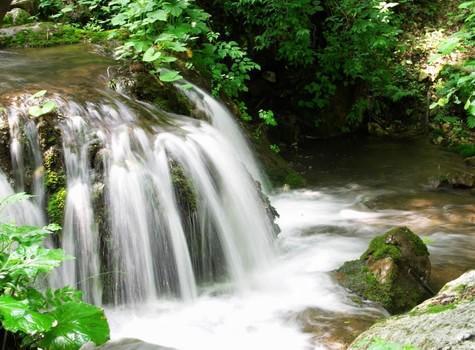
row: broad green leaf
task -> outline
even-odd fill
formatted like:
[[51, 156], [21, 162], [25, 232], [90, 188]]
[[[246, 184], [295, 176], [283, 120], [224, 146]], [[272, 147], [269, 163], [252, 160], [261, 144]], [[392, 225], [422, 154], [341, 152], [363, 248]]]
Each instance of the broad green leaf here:
[[80, 302], [69, 302], [58, 307], [51, 313], [57, 322], [57, 324], [49, 330], [38, 344], [39, 346], [49, 350], [78, 350], [84, 343], [91, 342], [100, 345], [109, 340], [110, 332], [106, 318], [102, 309], [91, 305]]
[[46, 102], [39, 106], [33, 106], [29, 108], [29, 114], [34, 117], [38, 117], [52, 112], [58, 107], [54, 101], [46, 101]]
[[155, 48], [151, 47], [144, 53], [142, 60], [145, 62], [153, 62], [157, 60], [161, 56], [161, 52], [160, 51], [156, 51]]
[[170, 56], [163, 56], [160, 58], [160, 62], [163, 63], [169, 63], [174, 62], [178, 59], [176, 57]]
[[38, 312], [31, 310], [27, 300], [18, 300], [10, 296], [4, 295], [0, 297], [0, 315], [2, 319], [2, 326], [7, 330], [13, 332], [22, 332], [28, 334], [35, 334], [39, 332], [45, 332], [50, 330], [54, 322], [54, 318], [47, 314], [42, 314]]
[[457, 37], [450, 37], [439, 45], [438, 50], [442, 55], [447, 55], [451, 53], [458, 47], [460, 43], [460, 39]]
[[41, 106], [33, 106], [29, 108], [29, 113], [31, 116], [38, 117], [42, 115], [42, 110]]
[[154, 11], [147, 14], [147, 19], [148, 19], [153, 22], [158, 21], [167, 21], [168, 17], [168, 12], [165, 11], [160, 9], [161, 10]]
[[178, 71], [170, 70], [166, 70], [168, 71], [161, 71], [159, 77], [161, 81], [166, 82], [174, 82], [183, 79], [183, 78]]
[[14, 280], [23, 277], [33, 280], [40, 274], [48, 273], [58, 266], [60, 266], [62, 261], [66, 259], [63, 249], [47, 249], [37, 245], [26, 247], [20, 247], [11, 253], [9, 258], [6, 264], [2, 266], [2, 270], [9, 272], [9, 276]]
[[74, 11], [74, 7], [73, 5], [69, 5], [67, 6], [66, 6], [63, 8], [61, 10], [62, 13], [69, 13]]
[[43, 114], [47, 114], [53, 112], [57, 107], [56, 103], [53, 101], [48, 101], [44, 103], [42, 107]]

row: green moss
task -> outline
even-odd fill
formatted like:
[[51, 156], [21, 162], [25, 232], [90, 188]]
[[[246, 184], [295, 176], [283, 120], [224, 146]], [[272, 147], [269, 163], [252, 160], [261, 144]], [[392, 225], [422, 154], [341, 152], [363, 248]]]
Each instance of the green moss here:
[[372, 256], [376, 260], [385, 258], [390, 257], [396, 261], [401, 258], [401, 253], [400, 249], [396, 246], [391, 244], [387, 244], [386, 241], [387, 237], [384, 235], [380, 236], [374, 238], [370, 243], [368, 250], [364, 253], [364, 259], [369, 258], [367, 257]]
[[29, 29], [27, 28], [13, 36], [0, 36], [0, 47], [17, 47], [21, 48], [26, 47], [47, 47], [70, 44], [75, 44], [84, 41], [95, 43], [107, 42], [110, 32], [98, 32], [87, 30], [64, 24], [58, 24], [44, 23], [39, 25], [39, 29]]
[[176, 195], [181, 206], [186, 206], [192, 211], [196, 210], [197, 204], [196, 194], [192, 185], [186, 176], [181, 166], [173, 162], [171, 165], [171, 175], [173, 184], [175, 189]]
[[304, 178], [294, 170], [290, 170], [288, 174], [286, 176], [284, 180], [284, 183], [288, 185], [292, 188], [297, 188], [304, 187], [306, 183]]
[[391, 286], [389, 283], [381, 284], [369, 270], [363, 261], [358, 260], [347, 262], [337, 271], [344, 276], [343, 280], [341, 281], [343, 285], [362, 297], [373, 301], [378, 302], [388, 309], [392, 309], [392, 305], [393, 297], [391, 291]]
[[466, 157], [464, 158], [475, 156], [475, 144], [461, 144], [456, 146], [455, 145], [454, 150], [457, 152], [463, 157]]
[[457, 308], [455, 304], [447, 304], [445, 305], [439, 304], [435, 305], [429, 305], [425, 311], [422, 313], [427, 313], [434, 314]]
[[401, 240], [405, 240], [410, 242], [416, 256], [420, 256], [429, 255], [428, 250], [422, 239], [406, 227], [397, 227], [390, 230], [381, 236], [375, 237], [370, 243], [368, 250], [363, 254], [362, 259], [366, 260], [371, 256], [372, 258], [377, 260], [383, 258], [390, 257], [397, 262], [401, 258], [402, 254], [397, 242]]
[[398, 343], [387, 341], [377, 337], [373, 338], [365, 338], [361, 340], [354, 344], [352, 348], [356, 349], [377, 350], [418, 350], [418, 348], [408, 344], [403, 345]]
[[47, 210], [49, 219], [51, 223], [55, 223], [61, 225], [62, 225], [64, 216], [64, 211], [66, 202], [67, 192], [65, 188], [62, 188], [50, 196], [48, 203]]
[[410, 316], [416, 316], [426, 314], [435, 314], [443, 312], [457, 308], [455, 303], [450, 303], [448, 304], [436, 304], [427, 306], [425, 309], [419, 310], [417, 309], [409, 313]]
[[58, 172], [50, 170], [47, 170], [46, 175], [46, 182], [45, 180], [46, 185], [49, 190], [56, 190], [65, 184], [65, 176], [63, 172], [58, 173]]

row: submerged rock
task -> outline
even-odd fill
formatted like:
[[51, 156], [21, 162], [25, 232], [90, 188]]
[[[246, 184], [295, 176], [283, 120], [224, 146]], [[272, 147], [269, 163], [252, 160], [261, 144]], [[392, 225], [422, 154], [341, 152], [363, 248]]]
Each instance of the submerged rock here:
[[367, 250], [359, 260], [347, 262], [337, 270], [337, 277], [341, 284], [362, 297], [379, 303], [391, 313], [401, 313], [411, 308], [432, 295], [428, 286], [431, 267], [427, 248], [420, 238], [406, 227], [399, 227], [391, 230], [382, 235], [377, 237], [372, 240]]
[[464, 350], [475, 349], [475, 269], [446, 284], [436, 296], [419, 305], [406, 315], [393, 317], [376, 324], [357, 338], [348, 349], [356, 350], [376, 349], [375, 345], [381, 345], [381, 349], [385, 349], [392, 345], [391, 349], [448, 350]]
[[123, 340], [108, 342], [107, 344], [97, 347], [92, 344], [87, 344], [83, 346], [80, 350], [173, 350], [172, 348], [164, 347], [147, 343], [136, 339], [123, 339]]

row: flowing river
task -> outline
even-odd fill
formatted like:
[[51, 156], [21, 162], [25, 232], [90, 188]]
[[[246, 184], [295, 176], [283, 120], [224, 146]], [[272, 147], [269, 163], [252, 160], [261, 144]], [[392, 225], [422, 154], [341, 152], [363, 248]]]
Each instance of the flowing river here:
[[[50, 283], [57, 285], [72, 284], [84, 290], [88, 301], [104, 305], [110, 322], [113, 339], [134, 338], [180, 350], [265, 349], [281, 350], [342, 349], [357, 335], [387, 313], [371, 303], [357, 304], [350, 294], [336, 283], [332, 272], [344, 262], [361, 256], [371, 238], [396, 225], [405, 225], [424, 237], [431, 253], [434, 286], [438, 287], [475, 265], [475, 207], [472, 193], [461, 190], [437, 189], [437, 177], [464, 165], [457, 156], [432, 145], [424, 139], [387, 141], [365, 138], [309, 142], [298, 154], [288, 156], [309, 181], [308, 188], [298, 190], [276, 189], [268, 191], [271, 203], [278, 210], [281, 233], [276, 237], [253, 179], [266, 183], [266, 178], [238, 126], [226, 109], [201, 89], [195, 87], [183, 93], [208, 117], [206, 122], [166, 112], [108, 89], [105, 83], [111, 61], [89, 52], [79, 45], [70, 47], [0, 52], [0, 101], [5, 109], [7, 141], [3, 140], [1, 160], [4, 174], [0, 174], [0, 196], [27, 189], [37, 195], [34, 200], [15, 205], [6, 214], [9, 219], [22, 223], [41, 224], [45, 222], [44, 154], [44, 144], [39, 123], [27, 116], [33, 93], [45, 89], [57, 105], [63, 117], [57, 127], [61, 136], [67, 189], [62, 238], [57, 244], [77, 257], [76, 262], [66, 264]], [[174, 189], [173, 176], [177, 166], [190, 183], [197, 200], [192, 209], [184, 207]], [[107, 216], [107, 225], [100, 224], [99, 212]], [[96, 204], [98, 193], [102, 193], [102, 207]], [[101, 148], [91, 160], [91, 148]], [[102, 232], [106, 225], [108, 234], [106, 240]], [[14, 179], [12, 187], [7, 178]]]

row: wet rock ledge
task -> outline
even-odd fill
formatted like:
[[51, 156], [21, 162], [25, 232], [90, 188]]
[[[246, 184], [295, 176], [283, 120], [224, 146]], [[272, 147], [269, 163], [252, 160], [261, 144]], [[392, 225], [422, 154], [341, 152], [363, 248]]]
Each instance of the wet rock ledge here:
[[350, 346], [348, 350], [394, 349], [407, 350], [475, 350], [475, 269], [464, 274], [457, 279], [446, 284], [436, 296], [427, 300], [414, 308], [408, 313], [404, 315], [391, 317], [373, 326], [368, 330], [360, 335]]

